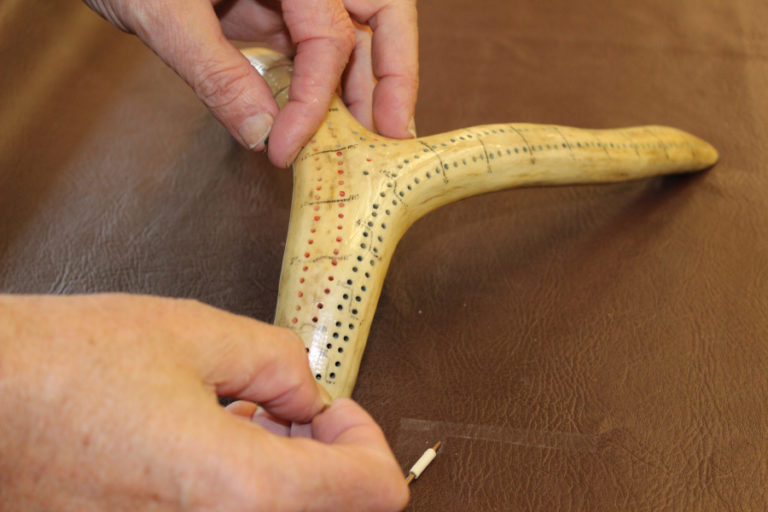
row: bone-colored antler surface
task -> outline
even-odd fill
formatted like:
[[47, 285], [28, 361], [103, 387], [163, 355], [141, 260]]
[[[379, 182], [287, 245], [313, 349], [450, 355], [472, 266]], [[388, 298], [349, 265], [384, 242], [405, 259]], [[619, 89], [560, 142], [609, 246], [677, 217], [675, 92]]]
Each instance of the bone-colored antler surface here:
[[[295, 329], [306, 345], [313, 374], [334, 397], [351, 395], [388, 265], [400, 237], [415, 220], [442, 205], [466, 197], [500, 189], [526, 186], [607, 183], [704, 169], [717, 162], [717, 151], [703, 140], [671, 127], [649, 126], [610, 130], [590, 130], [537, 124], [498, 124], [474, 127], [411, 140], [392, 140], [368, 131], [350, 115], [340, 98], [334, 98], [325, 121], [294, 162], [293, 197], [275, 323]], [[281, 106], [287, 101], [292, 63], [270, 50], [250, 49], [243, 52], [267, 80]]]

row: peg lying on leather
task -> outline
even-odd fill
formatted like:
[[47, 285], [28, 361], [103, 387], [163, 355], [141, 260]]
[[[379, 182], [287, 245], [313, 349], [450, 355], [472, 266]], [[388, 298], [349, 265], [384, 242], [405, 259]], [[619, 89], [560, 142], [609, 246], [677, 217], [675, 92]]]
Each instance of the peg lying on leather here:
[[[293, 199], [281, 277], [275, 324], [292, 327], [304, 340], [313, 373], [333, 397], [351, 395], [388, 265], [398, 241], [414, 220], [447, 203], [482, 193], [513, 187], [606, 183], [701, 170], [713, 165], [718, 157], [716, 150], [703, 140], [680, 130], [657, 125], [610, 130], [589, 130], [550, 125], [524, 124], [496, 124], [469, 128], [408, 140], [391, 140], [369, 131], [355, 120], [338, 97], [333, 98], [326, 120], [294, 161]], [[281, 107], [287, 101], [292, 63], [277, 53], [262, 49], [248, 49], [243, 52], [269, 83]]]
[[438, 450], [443, 443], [439, 440], [432, 448], [428, 448], [410, 469], [406, 479], [406, 483], [409, 484], [415, 479], [419, 478], [423, 472], [435, 458]]

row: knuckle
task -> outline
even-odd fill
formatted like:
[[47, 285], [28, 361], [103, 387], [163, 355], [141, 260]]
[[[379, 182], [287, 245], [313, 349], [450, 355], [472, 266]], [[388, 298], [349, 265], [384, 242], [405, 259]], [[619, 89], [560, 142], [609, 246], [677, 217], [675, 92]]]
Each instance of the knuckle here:
[[251, 77], [249, 67], [241, 66], [231, 66], [216, 64], [210, 64], [198, 67], [194, 74], [194, 80], [192, 86], [198, 96], [210, 109], [221, 109], [233, 104], [245, 92], [247, 80]]

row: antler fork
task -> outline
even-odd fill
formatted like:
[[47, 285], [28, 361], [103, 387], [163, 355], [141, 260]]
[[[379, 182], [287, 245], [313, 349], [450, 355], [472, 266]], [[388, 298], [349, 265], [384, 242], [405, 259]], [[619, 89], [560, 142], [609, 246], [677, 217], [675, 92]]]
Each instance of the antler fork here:
[[[304, 341], [314, 375], [334, 397], [351, 395], [388, 265], [399, 239], [414, 221], [443, 204], [490, 191], [523, 186], [607, 183], [699, 170], [714, 165], [719, 155], [707, 142], [679, 130], [658, 125], [611, 130], [589, 130], [538, 124], [498, 124], [479, 126], [411, 140], [392, 140], [370, 132], [353, 118], [341, 100], [334, 96], [326, 120], [295, 160], [292, 206], [281, 277], [275, 323], [295, 330]], [[287, 101], [292, 62], [266, 49], [248, 49], [243, 52], [269, 83], [281, 107]]]

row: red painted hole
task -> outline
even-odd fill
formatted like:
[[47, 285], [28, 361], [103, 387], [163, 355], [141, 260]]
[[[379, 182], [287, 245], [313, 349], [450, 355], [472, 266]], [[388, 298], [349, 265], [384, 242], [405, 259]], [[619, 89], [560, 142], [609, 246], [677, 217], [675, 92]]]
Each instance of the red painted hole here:
[[302, 279], [301, 277], [299, 281], [302, 285], [305, 281], [305, 278], [302, 277]]
[[305, 258], [309, 258], [310, 257], [310, 253], [306, 252], [305, 252], [304, 256]]
[[345, 195], [346, 195], [344, 191], [340, 191], [339, 193], [340, 197], [345, 197]]
[[313, 209], [315, 210], [313, 211], [319, 211], [320, 208], [319, 205], [315, 205]]
[[312, 318], [312, 322], [315, 323], [319, 322], [318, 321], [318, 316], [317, 318], [316, 316]]
[[314, 229], [313, 227], [311, 230], [311, 233], [315, 233], [316, 231], [315, 227]]
[[342, 238], [341, 237], [337, 237], [336, 240], [337, 242], [341, 242], [342, 240]]
[[372, 160], [370, 158], [366, 158], [366, 161], [371, 162]]
[[338, 183], [340, 186], [345, 184], [346, 183], [342, 180], [341, 179]]
[[333, 266], [336, 266], [337, 264], [337, 260], [333, 259], [335, 260], [331, 260], [333, 261], [331, 262]]
[[338, 225], [337, 228], [339, 230], [343, 229], [341, 225]]
[[325, 294], [329, 294], [330, 293], [330, 289], [328, 288], [327, 287], [324, 291]]
[[339, 249], [334, 249], [333, 252], [334, 255], [338, 255], [339, 253]]
[[302, 270], [305, 271], [309, 270], [308, 269], [307, 265], [306, 267], [305, 265]]
[[314, 216], [314, 221], [318, 221], [320, 220], [320, 216]]
[[339, 150], [336, 154], [338, 155], [336, 156], [341, 156], [344, 154], [340, 151]]
[[315, 200], [320, 200], [321, 198], [321, 196], [319, 195], [315, 195]]
[[317, 306], [318, 309], [323, 309], [324, 306], [323, 303], [318, 303]]
[[329, 276], [328, 279], [329, 281], [333, 281], [334, 279], [334, 277], [333, 276]]
[[299, 291], [298, 293], [298, 297], [301, 298], [303, 297], [303, 292]]
[[[312, 245], [313, 243], [313, 239], [309, 239], [308, 242], [308, 244]], [[314, 233], [314, 230], [313, 231]]]
[[344, 218], [344, 214], [343, 213], [339, 213], [338, 216], [340, 218]]
[[339, 161], [338, 160], [337, 165], [342, 166], [344, 165], [344, 162], [343, 161]]
[[344, 174], [344, 171], [341, 169], [340, 169], [336, 172], [340, 175]]
[[317, 186], [316, 189], [318, 191], [319, 191], [323, 188], [321, 186]]
[[293, 317], [291, 321], [294, 325], [295, 324], [299, 321], [298, 320], [295, 316], [294, 319]]
[[296, 307], [296, 311], [300, 311], [301, 310], [301, 306], [297, 305]]
[[339, 207], [341, 208], [345, 207], [345, 204], [343, 203], [339, 203]]

